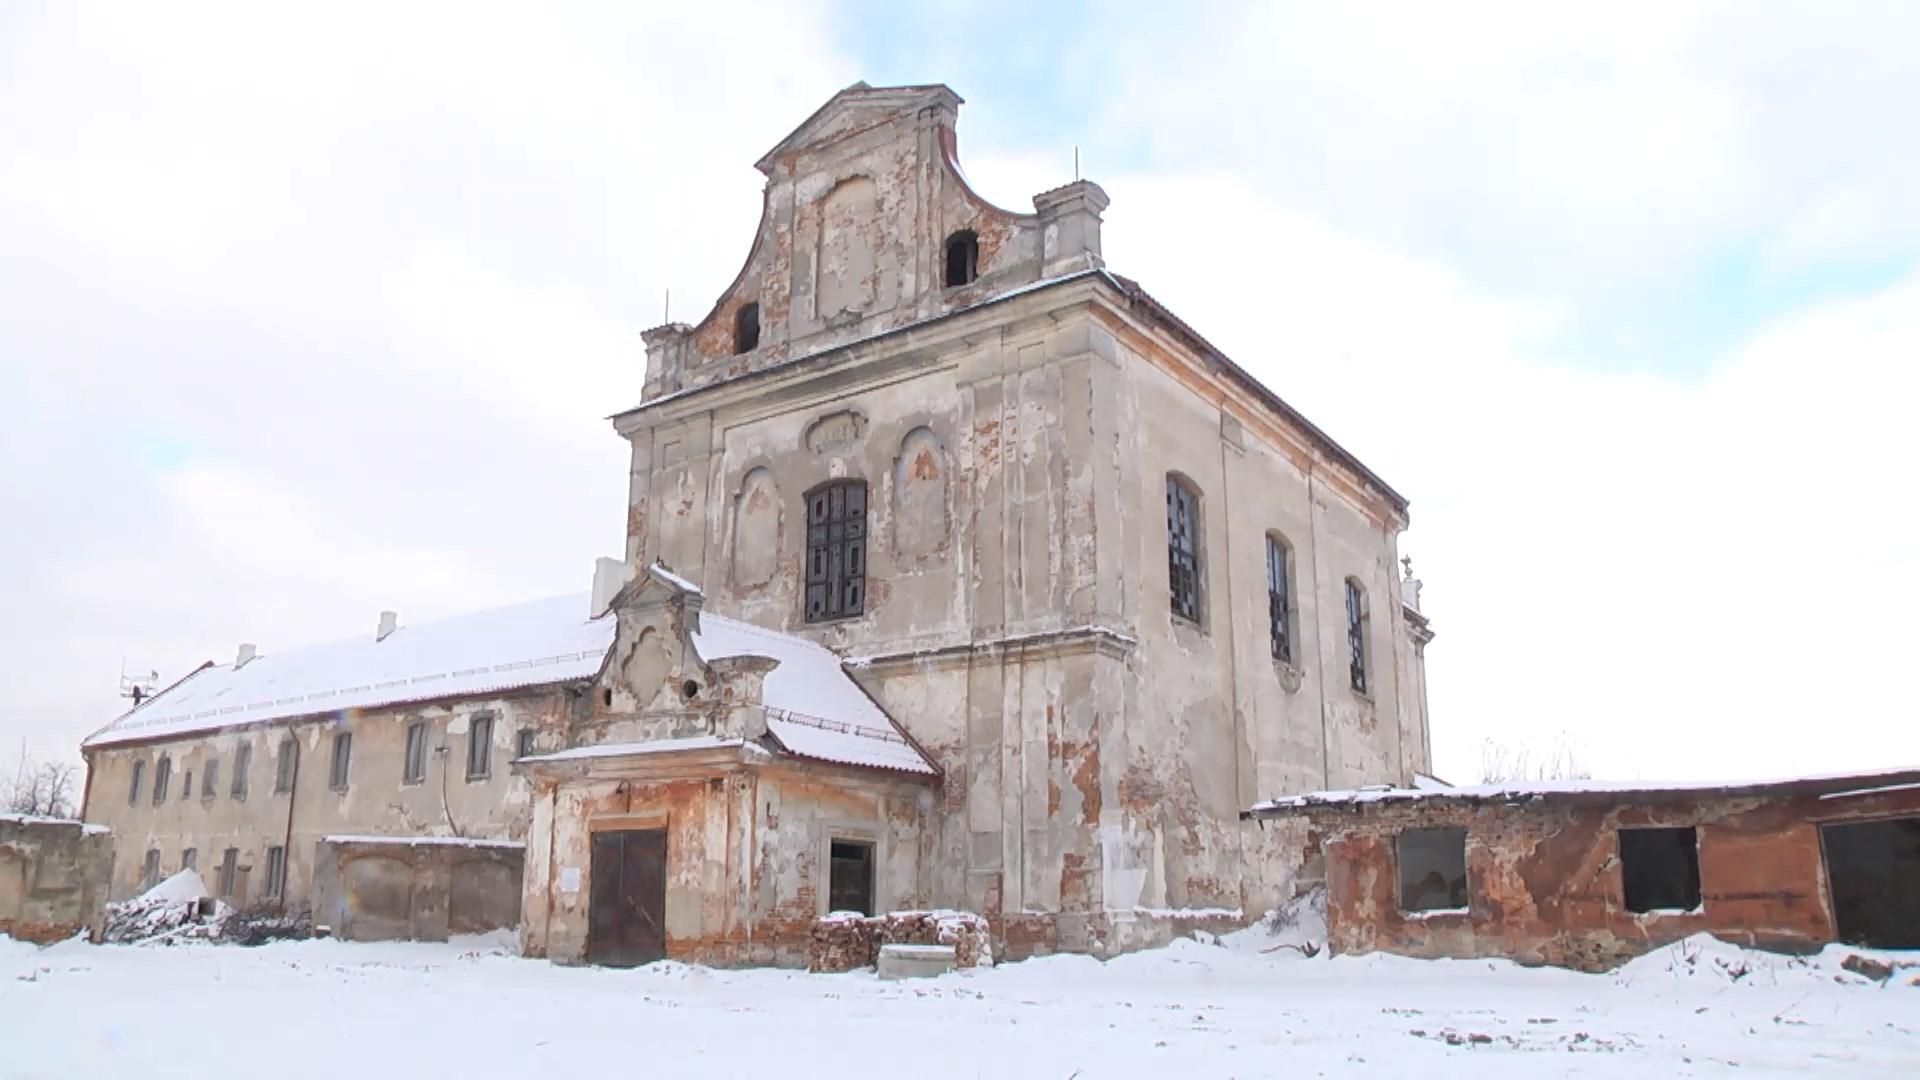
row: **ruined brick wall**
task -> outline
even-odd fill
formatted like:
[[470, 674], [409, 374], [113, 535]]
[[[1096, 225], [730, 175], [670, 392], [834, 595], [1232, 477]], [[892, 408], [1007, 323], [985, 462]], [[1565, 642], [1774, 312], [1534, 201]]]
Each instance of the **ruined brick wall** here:
[[[1421, 957], [1499, 957], [1592, 970], [1604, 969], [1653, 948], [1703, 931], [1740, 944], [1794, 951], [1813, 949], [1835, 938], [1818, 828], [1821, 822], [1920, 812], [1920, 791], [1908, 790], [1835, 803], [1817, 797], [1676, 797], [1653, 801], [1623, 801], [1604, 796], [1541, 799], [1514, 804], [1384, 807], [1361, 812], [1315, 811], [1313, 825], [1325, 857], [1330, 945], [1338, 953], [1385, 951]], [[1639, 826], [1694, 826], [1697, 830], [1702, 905], [1694, 911], [1635, 913], [1626, 908], [1616, 829]], [[1439, 825], [1465, 826], [1469, 901], [1466, 913], [1409, 915], [1399, 908], [1395, 838], [1402, 828]]]
[[[90, 778], [86, 820], [113, 828], [121, 846], [111, 886], [115, 900], [141, 891], [146, 850], [158, 849], [160, 879], [180, 870], [186, 849], [196, 851], [197, 871], [215, 891], [224, 850], [237, 850], [234, 888], [227, 899], [240, 907], [273, 902], [264, 886], [268, 848], [284, 847], [287, 855], [286, 903], [294, 909], [313, 902], [314, 847], [323, 836], [341, 834], [449, 836], [520, 840], [530, 819], [530, 789], [509, 768], [522, 729], [533, 730], [535, 751], [562, 748], [580, 689], [547, 688], [529, 692], [362, 711], [316, 719], [266, 724], [88, 751]], [[473, 717], [492, 714], [490, 770], [483, 777], [468, 778], [466, 768]], [[412, 783], [403, 778], [407, 729], [415, 721], [427, 724], [428, 750], [424, 779]], [[330, 787], [331, 736], [342, 730], [353, 734], [349, 783], [343, 791]], [[298, 754], [292, 791], [275, 791], [277, 757], [290, 733]], [[172, 762], [168, 797], [157, 804], [152, 797], [158, 761], [163, 755]], [[233, 775], [242, 745], [249, 748], [245, 790], [236, 794]], [[140, 797], [130, 800], [131, 773], [135, 761], [143, 763]], [[211, 793], [204, 788], [206, 762], [218, 759], [218, 777]]]
[[108, 830], [75, 821], [0, 815], [0, 933], [28, 942], [49, 943], [84, 933], [97, 942], [104, 925], [108, 886], [115, 855], [114, 838]]

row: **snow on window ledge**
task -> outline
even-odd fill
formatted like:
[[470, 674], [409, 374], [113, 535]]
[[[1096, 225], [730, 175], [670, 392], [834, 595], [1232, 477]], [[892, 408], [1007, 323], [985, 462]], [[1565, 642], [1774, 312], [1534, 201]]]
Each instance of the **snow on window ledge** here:
[[1465, 907], [1428, 909], [1401, 912], [1403, 918], [1409, 920], [1424, 920], [1451, 917], [1466, 917], [1469, 913], [1469, 909]]

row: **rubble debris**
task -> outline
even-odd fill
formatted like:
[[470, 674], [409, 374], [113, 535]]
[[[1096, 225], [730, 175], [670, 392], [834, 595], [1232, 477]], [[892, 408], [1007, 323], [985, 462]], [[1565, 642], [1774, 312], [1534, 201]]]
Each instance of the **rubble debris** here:
[[309, 938], [315, 935], [309, 912], [302, 910], [290, 914], [273, 911], [239, 911], [210, 896], [203, 880], [192, 869], [184, 869], [131, 900], [109, 905], [103, 940], [109, 943], [171, 945], [192, 940], [253, 946], [276, 940]]
[[1840, 963], [1843, 969], [1873, 980], [1883, 982], [1891, 977], [1895, 969], [1893, 963], [1857, 954], [1850, 954]]

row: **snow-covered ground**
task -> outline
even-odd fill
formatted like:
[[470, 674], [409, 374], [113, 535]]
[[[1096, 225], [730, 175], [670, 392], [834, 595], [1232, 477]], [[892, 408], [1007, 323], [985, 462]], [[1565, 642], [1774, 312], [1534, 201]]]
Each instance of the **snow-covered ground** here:
[[1188, 942], [1103, 963], [1084, 957], [1053, 957], [922, 981], [881, 982], [871, 973], [825, 976], [786, 971], [716, 971], [669, 963], [630, 971], [570, 968], [515, 958], [503, 935], [445, 944], [286, 942], [263, 946], [91, 946], [76, 941], [41, 949], [0, 937], [0, 1077], [218, 1077], [495, 1076], [1104, 1078], [1304, 1077], [1317, 1075], [1460, 1076], [1920, 1076], [1920, 966], [1878, 983], [1842, 970], [1845, 948], [1799, 961], [1696, 940], [1661, 950], [1608, 975], [1586, 975], [1493, 962], [1423, 962], [1384, 956], [1304, 959], [1255, 927], [1219, 943]]

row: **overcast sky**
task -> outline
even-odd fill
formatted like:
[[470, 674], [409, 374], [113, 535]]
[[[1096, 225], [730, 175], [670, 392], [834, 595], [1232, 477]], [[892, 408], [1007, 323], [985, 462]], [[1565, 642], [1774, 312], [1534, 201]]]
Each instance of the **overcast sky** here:
[[1401, 542], [1426, 582], [1433, 731], [1440, 774], [1475, 780], [1484, 743], [1572, 743], [1595, 774], [1617, 778], [1738, 777], [1920, 764], [1916, 399], [1920, 399], [1920, 4], [1805, 4], [1409, 5], [1391, 15], [1350, 5], [960, 4], [692, 3], [659, 17], [626, 3], [501, 14], [476, 4], [422, 5], [31, 5], [0, 0], [0, 398], [12, 407], [0, 435], [1, 765], [17, 747], [56, 757], [117, 714], [121, 665], [173, 677], [246, 641], [268, 651], [372, 631], [382, 607], [411, 621], [587, 587], [593, 557], [621, 551], [625, 447], [603, 418], [639, 399], [642, 329], [659, 323], [669, 287], [677, 318], [697, 318], [737, 271], [759, 217], [758, 156], [844, 84], [946, 81], [962, 95], [961, 158], [978, 188], [1011, 209], [1072, 176], [1073, 148], [1110, 195], [1105, 253], [1410, 497], [1414, 526]]

